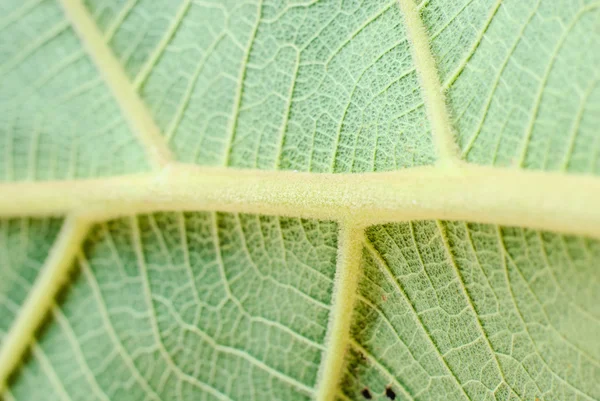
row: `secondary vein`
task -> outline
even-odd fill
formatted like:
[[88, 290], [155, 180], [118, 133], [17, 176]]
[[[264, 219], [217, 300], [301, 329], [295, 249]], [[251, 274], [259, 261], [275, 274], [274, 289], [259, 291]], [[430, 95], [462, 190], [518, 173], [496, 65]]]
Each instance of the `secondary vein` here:
[[458, 149], [455, 141], [442, 87], [439, 78], [435, 61], [430, 48], [429, 37], [420, 16], [419, 10], [413, 0], [397, 0], [404, 15], [404, 20], [407, 36], [412, 46], [413, 60], [420, 80], [421, 90], [425, 105], [438, 155], [438, 163], [443, 164], [449, 164], [458, 161]]
[[59, 0], [67, 17], [78, 34], [83, 44], [114, 96], [130, 126], [144, 147], [152, 163], [160, 167], [166, 165], [173, 157], [158, 127], [124, 71], [122, 66], [106, 43], [105, 39], [87, 10], [80, 0]]
[[28, 296], [21, 308], [17, 317], [6, 337], [0, 349], [0, 396], [6, 388], [8, 379], [20, 362], [23, 354], [32, 342], [35, 332], [53, 305], [56, 294], [61, 289], [78, 250], [88, 231], [89, 225], [87, 221], [76, 216], [68, 216], [65, 221], [57, 239]]
[[332, 307], [330, 312], [324, 352], [319, 371], [315, 399], [317, 401], [328, 401], [334, 399], [339, 389], [339, 383], [342, 377], [345, 357], [350, 337], [350, 332], [352, 313], [357, 292], [360, 273], [360, 265], [363, 242], [364, 231], [363, 227], [347, 222], [342, 222], [340, 229], [336, 272], [332, 300]]

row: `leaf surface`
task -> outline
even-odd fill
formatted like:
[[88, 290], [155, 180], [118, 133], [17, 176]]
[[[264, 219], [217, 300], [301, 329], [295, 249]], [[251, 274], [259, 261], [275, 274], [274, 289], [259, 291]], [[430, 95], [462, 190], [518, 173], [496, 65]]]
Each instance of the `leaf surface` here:
[[[600, 275], [600, 242], [569, 219], [598, 221], [597, 205], [600, 150], [599, 122], [600, 6], [593, 1], [509, 0], [248, 0], [102, 0], [4, 0], [0, 6], [0, 112], [0, 193], [10, 201], [22, 192], [45, 194], [44, 207], [0, 210], [0, 397], [6, 400], [441, 400], [600, 400]], [[482, 170], [508, 190], [487, 215], [467, 179], [460, 195], [431, 184]], [[540, 208], [565, 217], [524, 209], [537, 181], [527, 170], [547, 171], [538, 177], [564, 183], [588, 174], [591, 189], [579, 188], [564, 196], [565, 208], [555, 206], [560, 196], [539, 194]], [[350, 174], [383, 173], [399, 190], [393, 205], [379, 188], [381, 175], [360, 175], [372, 193], [342, 180]], [[194, 173], [229, 179], [219, 196], [204, 198], [214, 188], [194, 187]], [[278, 189], [277, 180], [304, 189], [270, 195], [264, 188]], [[530, 214], [521, 228], [507, 225], [524, 213]], [[101, 190], [76, 189], [93, 178]], [[58, 186], [74, 188], [65, 203]], [[465, 221], [447, 221], [458, 214]]]

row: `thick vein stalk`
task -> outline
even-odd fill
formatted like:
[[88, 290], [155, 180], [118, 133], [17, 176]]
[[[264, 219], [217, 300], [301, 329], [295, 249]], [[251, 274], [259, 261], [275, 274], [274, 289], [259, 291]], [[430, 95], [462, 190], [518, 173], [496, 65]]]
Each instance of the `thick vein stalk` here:
[[84, 212], [92, 219], [98, 220], [144, 212], [163, 211], [214, 211], [300, 217], [342, 221], [350, 216], [362, 225], [425, 219], [455, 220], [523, 227], [600, 237], [600, 180], [594, 177], [466, 165], [454, 168], [424, 167], [386, 173], [342, 174], [322, 174], [211, 168], [174, 164], [154, 175], [146, 174], [91, 180], [0, 184], [0, 216], [42, 216], [59, 215], [73, 211]]
[[3, 342], [0, 352], [0, 396], [6, 388], [8, 378], [20, 363], [23, 353], [32, 344], [35, 332], [39, 327], [54, 303], [55, 296], [62, 287], [71, 266], [84, 238], [88, 231], [88, 221], [73, 216], [66, 218], [58, 237], [27, 298], [22, 306], [16, 319]]
[[419, 11], [414, 0], [397, 0], [403, 13], [407, 37], [411, 44], [414, 64], [420, 80], [422, 94], [440, 164], [449, 164], [458, 160], [458, 149], [456, 145], [442, 86], [441, 86], [435, 61], [431, 52], [429, 38], [425, 27], [421, 19]]
[[163, 166], [173, 159], [172, 155], [160, 131], [149, 112], [132, 85], [122, 66], [106, 43], [103, 35], [85, 7], [80, 0], [59, 0], [67, 16], [97, 68], [112, 92], [130, 126], [144, 147], [151, 162], [158, 166]]
[[351, 318], [357, 291], [360, 274], [360, 266], [364, 229], [350, 222], [341, 223], [338, 247], [337, 264], [332, 301], [325, 345], [326, 345], [319, 371], [315, 397], [315, 401], [332, 401], [338, 392], [343, 369], [346, 352], [350, 337]]

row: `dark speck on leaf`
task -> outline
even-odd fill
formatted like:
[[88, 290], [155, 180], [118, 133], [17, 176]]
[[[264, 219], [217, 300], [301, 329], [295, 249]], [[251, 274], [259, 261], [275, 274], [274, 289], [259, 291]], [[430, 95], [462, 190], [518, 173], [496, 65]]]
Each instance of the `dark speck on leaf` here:
[[388, 386], [387, 388], [386, 386], [386, 391], [385, 393], [386, 397], [390, 399], [391, 400], [395, 400], [396, 398], [396, 394], [390, 386]]
[[364, 388], [361, 392], [361, 393], [364, 398], [369, 400], [373, 398], [372, 397], [371, 393], [368, 388]]

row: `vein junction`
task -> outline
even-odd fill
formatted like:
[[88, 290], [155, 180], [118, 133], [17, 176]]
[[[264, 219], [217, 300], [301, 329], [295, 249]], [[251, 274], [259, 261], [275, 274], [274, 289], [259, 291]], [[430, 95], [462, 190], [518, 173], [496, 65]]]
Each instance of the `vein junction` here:
[[89, 223], [132, 214], [160, 211], [202, 210], [275, 215], [336, 220], [342, 224], [334, 295], [323, 360], [315, 393], [318, 400], [332, 399], [336, 393], [348, 341], [352, 307], [359, 275], [359, 265], [364, 226], [388, 222], [427, 219], [465, 220], [477, 222], [520, 226], [600, 237], [600, 181], [595, 178], [554, 173], [530, 172], [466, 165], [417, 168], [398, 172], [358, 174], [322, 174], [237, 170], [226, 168], [205, 168], [179, 164], [169, 164], [157, 173], [78, 181], [0, 184], [0, 216], [34, 215], [39, 216], [69, 214], [65, 225], [0, 353], [0, 394], [34, 336], [35, 332], [54, 303], [54, 297], [61, 287], [74, 255], [87, 235]]
[[435, 61], [430, 49], [428, 34], [420, 16], [417, 6], [413, 0], [397, 0], [403, 13], [407, 36], [412, 45], [413, 60], [420, 79], [421, 90], [425, 103], [438, 155], [438, 164], [450, 164], [458, 162], [458, 151], [452, 131], [448, 110], [446, 106], [443, 89], [440, 83]]
[[4, 390], [8, 378], [19, 364], [23, 353], [33, 340], [34, 334], [51, 307], [75, 255], [87, 234], [90, 223], [133, 214], [166, 211], [198, 210], [261, 214], [334, 220], [341, 222], [336, 279], [331, 316], [315, 396], [319, 400], [334, 399], [341, 376], [345, 350], [348, 344], [352, 308], [360, 273], [359, 264], [365, 226], [384, 223], [425, 219], [459, 220], [526, 227], [600, 237], [600, 180], [592, 177], [485, 167], [463, 164], [458, 161], [449, 116], [425, 29], [413, 0], [398, 0], [402, 11], [439, 157], [439, 165], [387, 173], [343, 174], [317, 174], [211, 168], [175, 163], [161, 133], [82, 3], [77, 0], [61, 0], [64, 9], [119, 103], [129, 122], [158, 168], [155, 173], [75, 181], [0, 184], [0, 217], [68, 215], [65, 225], [0, 353], [0, 395]]

